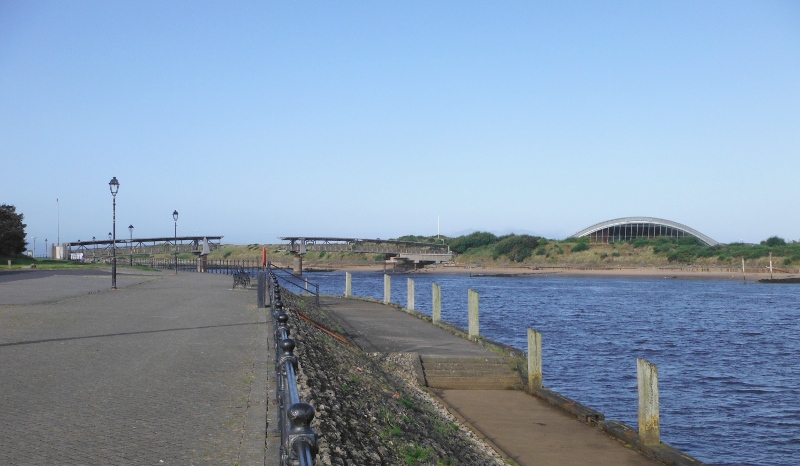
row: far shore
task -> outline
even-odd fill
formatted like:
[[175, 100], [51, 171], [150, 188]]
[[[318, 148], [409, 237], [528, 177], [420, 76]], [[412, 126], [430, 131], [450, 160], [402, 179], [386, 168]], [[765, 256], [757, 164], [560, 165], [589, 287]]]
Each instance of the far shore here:
[[[315, 271], [328, 270], [356, 272], [383, 272], [413, 275], [418, 274], [455, 274], [479, 276], [553, 276], [576, 277], [628, 278], [635, 277], [677, 279], [690, 279], [701, 280], [705, 279], [722, 280], [755, 281], [771, 277], [768, 271], [760, 273], [748, 271], [745, 275], [740, 271], [736, 272], [722, 271], [714, 268], [702, 267], [635, 267], [601, 268], [559, 266], [555, 267], [522, 267], [484, 266], [474, 267], [455, 265], [429, 267], [413, 270], [393, 269], [391, 265], [353, 265], [325, 264], [309, 264], [304, 270], [310, 273]], [[776, 278], [785, 278], [800, 277], [800, 273], [783, 273], [775, 271], [772, 276]]]

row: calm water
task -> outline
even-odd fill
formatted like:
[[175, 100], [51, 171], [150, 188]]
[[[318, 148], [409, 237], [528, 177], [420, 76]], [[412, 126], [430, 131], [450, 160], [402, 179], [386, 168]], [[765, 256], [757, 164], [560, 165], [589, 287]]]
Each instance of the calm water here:
[[[407, 277], [416, 281], [416, 310], [431, 315], [431, 282], [442, 285], [443, 320], [467, 328], [467, 288], [480, 293], [481, 333], [489, 338], [527, 350], [526, 327], [534, 328], [543, 334], [543, 369], [544, 385], [632, 427], [637, 427], [636, 357], [658, 364], [662, 431], [662, 441], [705, 462], [722, 465], [793, 465], [800, 462], [800, 393], [797, 356], [800, 351], [800, 286], [702, 280], [538, 277], [511, 278], [397, 274], [392, 276], [392, 301], [405, 306]], [[353, 294], [364, 297], [383, 299], [383, 273], [353, 273]], [[345, 272], [305, 274], [309, 281], [319, 283], [321, 294], [344, 294]]]

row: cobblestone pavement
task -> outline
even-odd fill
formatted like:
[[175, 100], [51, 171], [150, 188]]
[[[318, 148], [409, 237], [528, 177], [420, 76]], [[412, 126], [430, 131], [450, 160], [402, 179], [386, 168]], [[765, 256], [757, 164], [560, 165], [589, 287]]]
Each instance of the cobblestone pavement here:
[[[92, 277], [54, 276], [6, 282], [0, 286], [0, 464], [175, 464], [263, 464], [266, 417], [264, 374], [269, 367], [264, 313], [255, 307], [255, 291], [231, 290], [231, 277], [192, 273], [177, 274], [122, 274], [118, 279], [119, 290], [109, 291], [108, 275]], [[101, 288], [89, 282], [93, 279], [104, 281]]]

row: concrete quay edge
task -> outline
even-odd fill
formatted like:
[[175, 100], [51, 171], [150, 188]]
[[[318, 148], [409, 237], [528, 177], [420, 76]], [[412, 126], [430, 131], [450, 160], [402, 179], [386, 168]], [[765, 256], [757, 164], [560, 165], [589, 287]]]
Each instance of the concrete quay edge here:
[[[640, 439], [637, 431], [619, 421], [605, 420], [604, 414], [547, 388], [530, 389], [523, 371], [527, 371], [526, 365], [518, 363], [518, 368], [524, 391], [530, 395], [543, 400], [552, 406], [601, 431], [648, 457], [670, 466], [704, 466], [705, 463], [682, 452], [663, 442], [657, 445], [646, 445]], [[449, 332], [456, 336], [476, 343], [496, 353], [504, 354], [524, 361], [527, 357], [525, 351], [482, 337], [475, 339], [469, 338], [466, 330], [446, 322], [433, 323], [431, 317], [412, 309], [408, 309], [396, 303], [385, 303], [381, 300], [354, 296], [330, 295], [330, 296], [382, 304], [404, 312]], [[420, 386], [433, 396], [462, 422], [466, 421], [432, 390], [425, 385], [424, 375], [421, 369], [420, 358], [417, 353], [415, 369]], [[511, 460], [511, 456], [492, 442], [472, 424], [465, 422], [482, 440], [487, 442], [507, 460]]]

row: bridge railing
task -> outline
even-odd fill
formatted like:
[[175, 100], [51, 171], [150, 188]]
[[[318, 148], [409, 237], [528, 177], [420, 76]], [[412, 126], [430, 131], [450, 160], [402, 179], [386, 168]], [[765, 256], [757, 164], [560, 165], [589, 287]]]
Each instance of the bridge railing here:
[[312, 405], [300, 401], [296, 378], [298, 359], [294, 352], [296, 342], [290, 338], [289, 317], [285, 311], [281, 299], [281, 289], [278, 278], [272, 270], [268, 270], [267, 274], [260, 276], [259, 286], [267, 286], [272, 317], [275, 325], [275, 345], [276, 385], [279, 427], [281, 433], [280, 466], [313, 466], [318, 452], [317, 435], [310, 425], [316, 413]]

